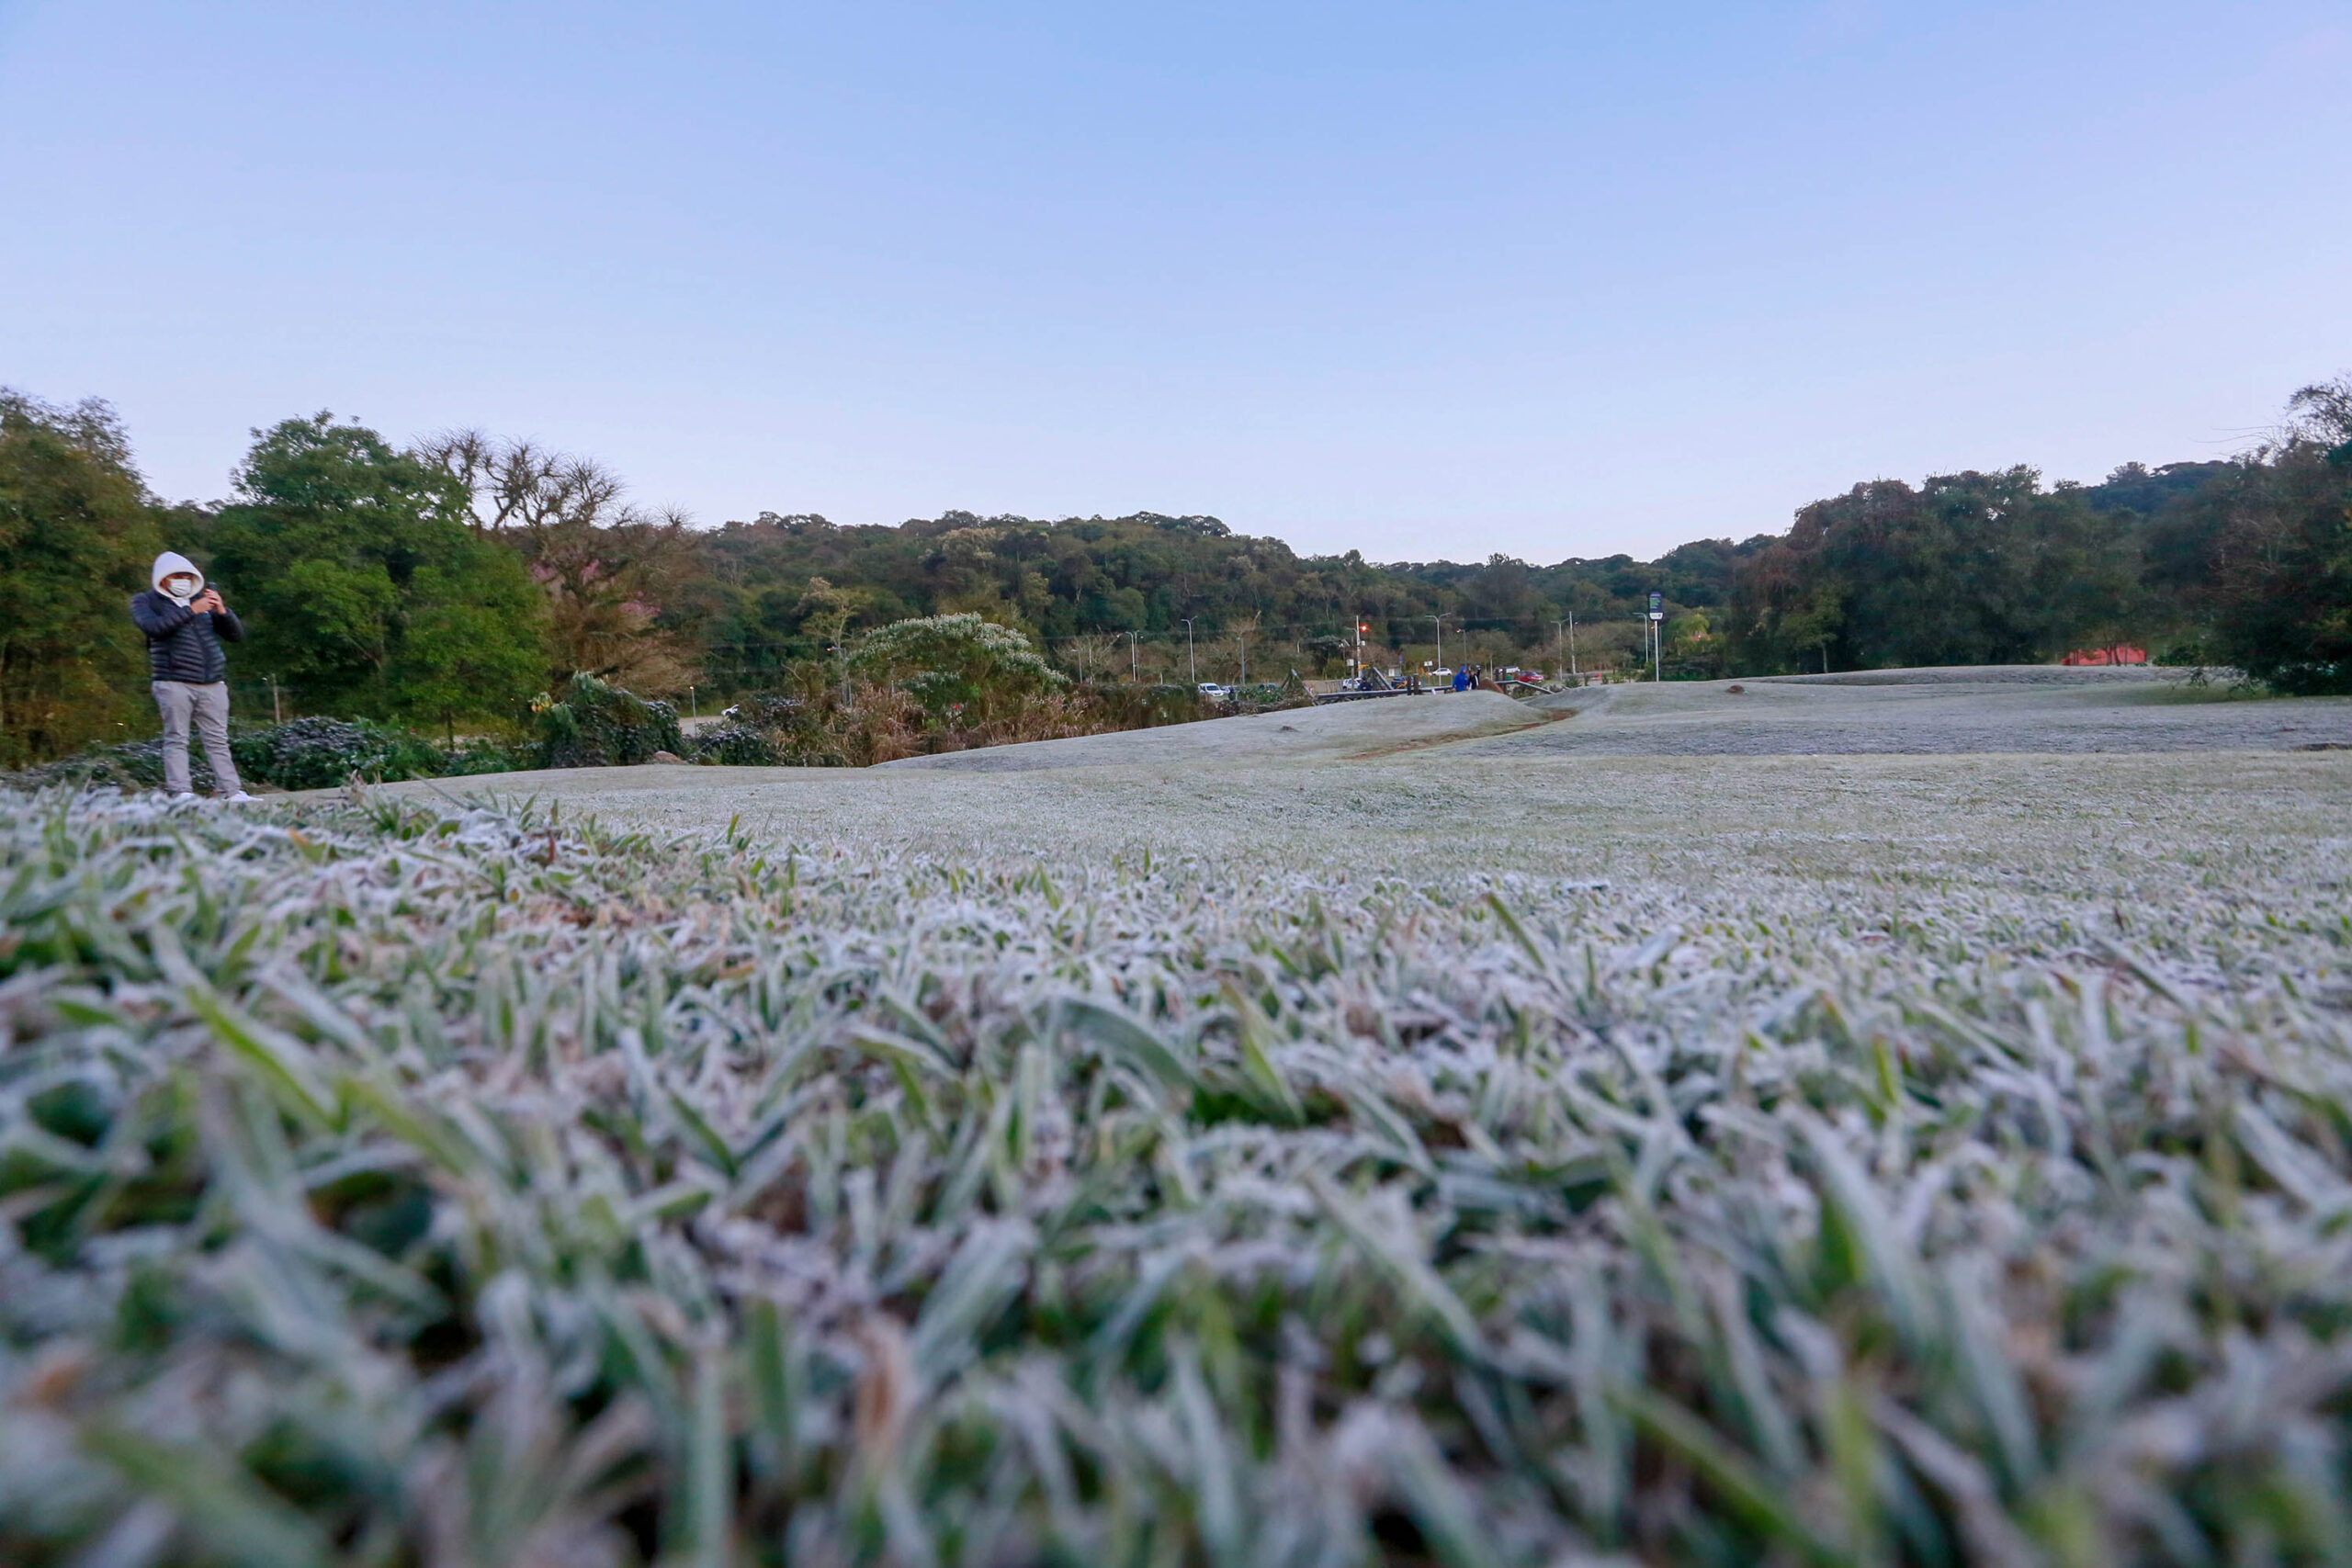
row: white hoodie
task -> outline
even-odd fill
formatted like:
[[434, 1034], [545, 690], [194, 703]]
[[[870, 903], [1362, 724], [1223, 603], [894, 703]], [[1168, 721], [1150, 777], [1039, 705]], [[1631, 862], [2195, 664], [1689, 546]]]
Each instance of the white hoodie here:
[[[204, 578], [199, 570], [185, 557], [175, 552], [166, 551], [159, 555], [154, 561], [151, 578], [153, 589], [184, 606], [203, 591]], [[194, 576], [197, 587], [185, 596], [171, 593], [164, 587], [167, 579], [178, 575]]]

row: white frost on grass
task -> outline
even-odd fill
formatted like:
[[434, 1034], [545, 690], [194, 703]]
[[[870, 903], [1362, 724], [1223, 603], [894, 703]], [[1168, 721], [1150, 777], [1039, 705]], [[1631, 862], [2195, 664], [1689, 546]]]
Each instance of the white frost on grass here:
[[1542, 700], [1544, 706], [1577, 716], [1538, 731], [1450, 749], [1453, 752], [1532, 761], [1548, 753], [1640, 755], [1801, 755], [2167, 752], [2290, 750], [2352, 741], [2352, 698], [2267, 699], [2225, 683], [2194, 683], [2189, 671], [2030, 666], [1869, 671], [1702, 682], [1632, 683], [1581, 690]]
[[2345, 1401], [2352, 1378], [2352, 844], [2342, 832], [2352, 773], [2335, 759], [2052, 759], [1553, 764], [1522, 794], [1482, 795], [1492, 763], [1452, 764], [1436, 819], [1394, 809], [1425, 759], [1334, 768], [718, 782], [699, 807], [774, 814], [653, 838], [582, 821], [582, 804], [653, 823], [676, 803], [646, 788], [519, 810], [314, 803], [247, 817], [50, 799], [11, 808], [0, 1010], [0, 1558], [131, 1552], [258, 1562], [1229, 1562], [1921, 1561], [2324, 1560], [2345, 1549]]

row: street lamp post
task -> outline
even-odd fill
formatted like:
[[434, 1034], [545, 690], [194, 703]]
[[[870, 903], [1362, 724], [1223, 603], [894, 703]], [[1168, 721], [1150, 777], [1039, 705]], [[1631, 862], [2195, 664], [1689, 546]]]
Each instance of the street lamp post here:
[[1182, 620], [1187, 628], [1187, 640], [1188, 670], [1193, 683], [1197, 691], [1197, 667], [1193, 645], [1193, 618], [1183, 616]]
[[1132, 629], [1129, 633], [1131, 647], [1131, 683], [1139, 682], [1139, 656], [1137, 650], [1137, 633]]
[[1442, 620], [1448, 616], [1441, 614], [1431, 615], [1436, 636], [1436, 665], [1442, 668], [1443, 664], [1442, 656]]

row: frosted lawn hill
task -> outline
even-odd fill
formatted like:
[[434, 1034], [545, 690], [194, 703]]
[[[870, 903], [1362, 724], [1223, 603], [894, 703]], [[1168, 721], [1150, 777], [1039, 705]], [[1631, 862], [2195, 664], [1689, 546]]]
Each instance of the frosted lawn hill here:
[[[1679, 822], [1693, 848], [1758, 832], [1802, 836], [1821, 804], [1882, 787], [1901, 799], [1905, 780], [1978, 779], [1970, 794], [2006, 793], [2005, 779], [2062, 758], [2162, 753], [2167, 761], [2082, 774], [2089, 780], [2160, 780], [2187, 765], [2188, 779], [2225, 780], [2239, 764], [2213, 755], [2352, 747], [2352, 698], [2253, 699], [2176, 670], [1996, 667], [1582, 688], [1530, 703], [1481, 693], [1402, 697], [906, 760], [869, 771], [642, 766], [500, 776], [493, 787], [641, 826], [725, 827], [943, 851], [1018, 849], [1050, 855], [1158, 844], [1162, 853], [1239, 845], [1344, 874], [1397, 863], [1479, 864], [1498, 873], [1623, 852]], [[2015, 797], [2018, 808], [2065, 811], [2071, 774], [2061, 765], [2043, 786], [2058, 795]], [[392, 786], [411, 799], [447, 798], [447, 784]], [[1702, 758], [1777, 760], [1711, 769]], [[1905, 765], [1902, 758], [1972, 760]]]
[[0, 1558], [18, 1562], [1333, 1563], [2329, 1562], [2345, 1558], [2352, 1333], [2352, 704], [2238, 702], [2154, 682], [1992, 675], [1891, 685], [1774, 683], [1574, 694], [1563, 717], [1485, 696], [1414, 699], [980, 752], [862, 773], [646, 768], [498, 779], [537, 799], [469, 803], [423, 784], [233, 814], [21, 797], [9, 807], [0, 1096]]

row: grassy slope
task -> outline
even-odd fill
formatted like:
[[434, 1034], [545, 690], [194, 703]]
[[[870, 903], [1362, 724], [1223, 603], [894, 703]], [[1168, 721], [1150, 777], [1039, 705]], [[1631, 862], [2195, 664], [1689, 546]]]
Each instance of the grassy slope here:
[[[284, 1562], [1225, 1562], [1904, 1561], [2342, 1560], [2352, 1325], [2351, 768], [2338, 756], [1583, 760], [1531, 764], [1430, 752], [1358, 762], [1016, 773], [569, 778], [561, 814], [305, 802], [257, 818], [43, 802], [9, 814], [0, 1178], [0, 1559]], [[580, 821], [590, 805], [608, 822], [692, 828], [656, 840]]]
[[1510, 734], [1545, 722], [1544, 713], [1495, 691], [1378, 697], [1180, 725], [911, 758], [882, 765], [889, 769], [1001, 773], [1083, 766], [1149, 765], [1179, 768], [1272, 761], [1329, 761], [1354, 756], [1377, 755], [1472, 738]]

